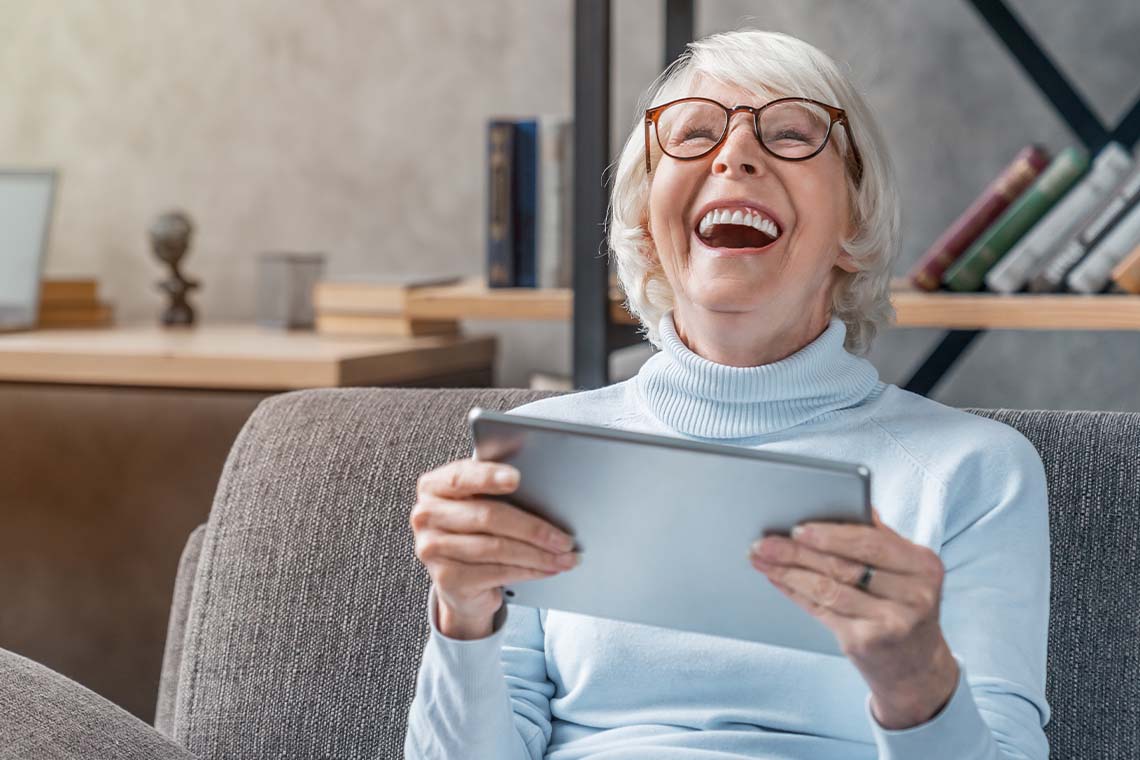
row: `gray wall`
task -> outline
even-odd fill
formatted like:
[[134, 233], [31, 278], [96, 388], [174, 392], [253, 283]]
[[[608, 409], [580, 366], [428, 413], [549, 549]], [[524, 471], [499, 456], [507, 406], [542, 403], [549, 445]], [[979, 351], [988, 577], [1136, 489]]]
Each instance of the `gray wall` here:
[[[59, 165], [64, 177], [48, 262], [49, 274], [96, 274], [123, 320], [152, 319], [162, 307], [153, 283], [163, 275], [145, 247], [145, 228], [158, 211], [181, 205], [200, 227], [186, 270], [206, 283], [197, 300], [207, 320], [251, 318], [255, 253], [277, 249], [327, 251], [333, 273], [430, 271], [481, 274], [483, 266], [483, 131], [486, 118], [498, 114], [570, 111], [572, 8], [569, 0], [280, 3], [273, 0], [116, 0], [82, 3], [0, 1], [0, 165]], [[699, 35], [747, 24], [792, 33], [847, 62], [890, 137], [905, 206], [900, 275], [1025, 142], [1040, 141], [1057, 151], [1075, 139], [964, 0], [823, 0], [787, 2], [708, 0], [697, 3]], [[982, 338], [934, 395], [957, 406], [1140, 409], [1136, 333], [994, 332]], [[1105, 120], [1113, 124], [1140, 91], [1140, 12], [1132, 0], [1073, 3], [1065, 0], [1013, 3]], [[636, 98], [660, 68], [663, 0], [615, 0], [614, 147], [633, 123]], [[530, 371], [569, 372], [568, 325], [471, 322], [468, 329], [501, 335], [500, 383], [525, 386]], [[898, 329], [882, 336], [871, 358], [888, 381], [901, 383], [941, 333]], [[614, 356], [616, 378], [635, 372], [648, 351], [634, 347]]]

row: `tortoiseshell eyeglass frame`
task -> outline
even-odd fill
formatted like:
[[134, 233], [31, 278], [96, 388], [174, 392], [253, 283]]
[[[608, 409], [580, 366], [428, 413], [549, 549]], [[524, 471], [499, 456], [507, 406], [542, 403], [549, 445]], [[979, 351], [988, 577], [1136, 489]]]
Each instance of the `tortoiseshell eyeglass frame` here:
[[[645, 110], [644, 130], [645, 144], [645, 159], [647, 175], [652, 173], [651, 156], [650, 129], [652, 125], [659, 146], [664, 154], [676, 160], [698, 160], [717, 150], [723, 143], [728, 133], [732, 117], [738, 112], [752, 113], [753, 130], [758, 142], [765, 151], [777, 159], [788, 161], [805, 161], [817, 155], [827, 146], [833, 126], [836, 122], [843, 123], [856, 167], [856, 185], [861, 180], [863, 169], [861, 156], [853, 138], [845, 110], [809, 98], [799, 97], [788, 97], [776, 99], [758, 108], [741, 104], [730, 108], [712, 99], [699, 97], [688, 97], [675, 100]], [[830, 117], [827, 133], [819, 147], [811, 155], [795, 158], [791, 158], [779, 155], [770, 149], [761, 138], [759, 127], [760, 113], [773, 105], [788, 102], [806, 102], [822, 108]], [[667, 151], [661, 141], [657, 120], [667, 108], [682, 102], [702, 102], [716, 105], [725, 111], [726, 115], [724, 130], [714, 145], [699, 155], [684, 157], [674, 156]]]

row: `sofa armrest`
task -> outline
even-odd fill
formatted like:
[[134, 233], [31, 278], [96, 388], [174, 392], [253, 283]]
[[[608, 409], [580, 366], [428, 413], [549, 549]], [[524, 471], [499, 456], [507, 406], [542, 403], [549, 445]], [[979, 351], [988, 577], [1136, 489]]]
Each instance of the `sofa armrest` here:
[[193, 760], [191, 754], [124, 710], [75, 682], [31, 660], [0, 649], [0, 760], [87, 760], [94, 757], [103, 760]]

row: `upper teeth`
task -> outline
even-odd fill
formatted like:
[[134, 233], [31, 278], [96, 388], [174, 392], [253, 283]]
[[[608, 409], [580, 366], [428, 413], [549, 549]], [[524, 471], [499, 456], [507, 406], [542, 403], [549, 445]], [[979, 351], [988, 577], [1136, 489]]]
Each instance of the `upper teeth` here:
[[699, 226], [700, 235], [708, 235], [712, 227], [719, 224], [730, 224], [750, 226], [774, 238], [778, 237], [778, 230], [774, 222], [758, 212], [748, 209], [714, 209], [708, 212], [701, 220]]

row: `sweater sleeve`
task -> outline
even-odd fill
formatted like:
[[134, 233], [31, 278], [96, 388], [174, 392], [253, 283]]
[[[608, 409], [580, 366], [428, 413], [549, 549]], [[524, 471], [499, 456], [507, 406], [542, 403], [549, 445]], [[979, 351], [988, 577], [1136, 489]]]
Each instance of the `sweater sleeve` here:
[[555, 690], [547, 675], [542, 624], [538, 609], [504, 604], [494, 617], [492, 634], [477, 640], [460, 640], [445, 636], [439, 630], [435, 588], [433, 584], [428, 597], [429, 637], [417, 677], [416, 693], [409, 712], [404, 756], [410, 760], [457, 760], [475, 757], [508, 760], [542, 760], [551, 734], [549, 701]]
[[976, 760], [1046, 760], [1049, 748], [1043, 729], [1049, 717], [1045, 686], [1050, 570], [1047, 485], [1041, 458], [1028, 440], [1015, 431], [1012, 435], [998, 436], [948, 486], [949, 513], [940, 554], [945, 568], [941, 621], [943, 632], [960, 666], [959, 684], [950, 700], [934, 718], [918, 726], [902, 730], [884, 730], [867, 711], [881, 760], [921, 757], [925, 760], [954, 760], [967, 757]]

